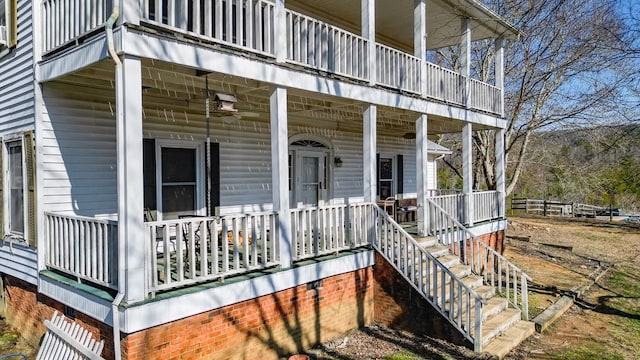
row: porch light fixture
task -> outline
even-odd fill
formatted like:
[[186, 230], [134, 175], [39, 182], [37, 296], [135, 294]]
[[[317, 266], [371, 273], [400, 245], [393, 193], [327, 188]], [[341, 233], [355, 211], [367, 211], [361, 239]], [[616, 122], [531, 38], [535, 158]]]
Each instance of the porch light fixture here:
[[343, 162], [340, 157], [335, 157], [334, 159], [334, 163], [336, 168], [341, 168], [343, 163]]
[[237, 98], [233, 95], [221, 93], [216, 93], [214, 101], [215, 101], [215, 110], [221, 112], [237, 112], [237, 109], [235, 109], [235, 103], [237, 102]]

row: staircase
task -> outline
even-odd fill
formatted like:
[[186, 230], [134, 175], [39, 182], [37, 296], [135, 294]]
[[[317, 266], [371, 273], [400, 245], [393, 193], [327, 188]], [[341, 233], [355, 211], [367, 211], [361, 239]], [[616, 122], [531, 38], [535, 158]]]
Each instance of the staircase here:
[[450, 216], [434, 202], [428, 202], [429, 212], [428, 237], [414, 238], [403, 229], [382, 210], [378, 208], [376, 213], [374, 246], [399, 273], [445, 318], [472, 344], [476, 352], [488, 352], [501, 358], [535, 331], [533, 322], [527, 321], [527, 284], [528, 276], [487, 245], [472, 236], [466, 228]]

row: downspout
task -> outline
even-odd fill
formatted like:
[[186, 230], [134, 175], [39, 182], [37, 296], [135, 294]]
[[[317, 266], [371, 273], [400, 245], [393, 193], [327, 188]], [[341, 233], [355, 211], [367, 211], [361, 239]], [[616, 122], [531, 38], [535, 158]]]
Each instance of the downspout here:
[[[125, 274], [122, 254], [125, 252], [123, 240], [118, 239], [118, 292], [112, 303], [112, 322], [115, 360], [121, 360], [119, 305], [124, 297], [124, 281]], [[113, 28], [119, 16], [120, 11], [119, 2], [117, 0], [113, 2], [111, 14], [105, 24], [105, 29], [109, 54], [115, 63], [116, 102], [122, 101], [122, 62], [115, 50], [113, 34]], [[116, 122], [123, 120], [123, 106], [116, 106]]]

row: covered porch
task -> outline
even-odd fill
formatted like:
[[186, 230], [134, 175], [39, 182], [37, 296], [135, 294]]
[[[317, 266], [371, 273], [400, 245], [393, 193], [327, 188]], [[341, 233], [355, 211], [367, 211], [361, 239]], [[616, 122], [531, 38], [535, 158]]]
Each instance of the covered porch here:
[[[436, 191], [428, 137], [443, 132], [462, 132], [470, 140], [464, 151], [471, 162], [470, 129], [487, 129], [491, 127], [471, 123], [277, 86], [272, 84], [145, 59], [124, 56], [126, 106], [116, 100], [113, 65], [106, 61], [44, 85], [44, 101], [49, 111], [42, 142], [47, 166], [45, 174], [45, 265], [79, 279], [127, 293], [130, 302], [141, 301], [157, 293], [205, 282], [224, 280], [237, 275], [274, 268], [291, 268], [295, 263], [370, 246], [376, 233], [377, 199], [390, 197], [397, 201], [416, 198], [415, 233], [427, 235], [438, 222], [427, 204], [428, 199], [465, 225], [504, 217], [503, 195], [498, 191], [475, 191], [469, 188], [447, 193]], [[234, 112], [216, 111], [216, 94], [234, 97]], [[380, 170], [386, 158], [389, 162], [389, 177]], [[207, 92], [211, 109], [207, 120]], [[465, 184], [471, 175], [465, 171]]]

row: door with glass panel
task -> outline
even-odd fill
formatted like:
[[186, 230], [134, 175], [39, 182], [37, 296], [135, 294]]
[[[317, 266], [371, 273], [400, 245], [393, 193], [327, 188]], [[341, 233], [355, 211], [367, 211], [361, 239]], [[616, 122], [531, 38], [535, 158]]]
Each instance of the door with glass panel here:
[[296, 170], [297, 175], [296, 198], [297, 205], [306, 206], [317, 206], [321, 205], [326, 201], [328, 184], [328, 178], [326, 162], [327, 157], [324, 152], [313, 152], [299, 151], [296, 158], [297, 169]]

